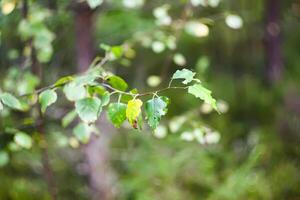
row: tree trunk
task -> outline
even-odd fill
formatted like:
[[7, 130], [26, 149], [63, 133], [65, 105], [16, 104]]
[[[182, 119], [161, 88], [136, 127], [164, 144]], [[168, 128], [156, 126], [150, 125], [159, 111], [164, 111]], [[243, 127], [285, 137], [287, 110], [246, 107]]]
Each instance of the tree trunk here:
[[282, 73], [283, 64], [281, 48], [280, 25], [280, 0], [266, 0], [266, 5], [265, 9], [266, 14], [265, 37], [266, 62], [266, 71], [267, 79], [270, 84], [273, 84], [277, 82], [281, 79]]
[[[103, 113], [97, 125], [100, 129], [100, 137], [92, 136], [89, 143], [83, 148], [85, 158], [88, 168], [88, 174], [89, 178], [90, 190], [92, 199], [99, 200], [109, 200], [113, 199], [113, 184], [114, 174], [111, 168], [110, 163], [110, 156], [109, 147], [112, 135], [113, 135], [113, 127], [109, 125]], [[85, 4], [78, 4], [75, 8], [75, 16], [76, 38], [76, 45], [78, 69], [79, 73], [87, 70], [94, 57], [94, 49], [92, 41], [93, 21], [93, 11]]]
[[92, 61], [92, 60], [94, 56], [94, 49], [92, 41], [93, 18], [93, 12], [86, 4], [80, 3], [82, 4], [77, 4], [75, 7], [75, 18], [76, 47], [77, 55], [78, 71], [81, 72], [86, 71]]

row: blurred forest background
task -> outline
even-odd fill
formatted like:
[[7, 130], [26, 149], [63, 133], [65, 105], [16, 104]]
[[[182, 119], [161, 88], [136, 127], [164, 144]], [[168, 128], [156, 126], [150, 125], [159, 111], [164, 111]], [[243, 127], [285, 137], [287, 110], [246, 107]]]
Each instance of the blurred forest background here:
[[[146, 127], [140, 132], [124, 126], [119, 130], [108, 124], [104, 113], [98, 121], [99, 136], [92, 135], [88, 144], [81, 144], [73, 133], [76, 120], [66, 127], [62, 127], [61, 120], [72, 106], [62, 98], [48, 110], [42, 119], [33, 108], [21, 113], [5, 108], [0, 113], [0, 200], [78, 199], [179, 200], [185, 199], [232, 200], [252, 199], [257, 200], [300, 200], [300, 194], [300, 1], [294, 0], [126, 0], [1, 0], [0, 29], [1, 38], [0, 45], [0, 92], [8, 91], [19, 96], [51, 84], [61, 77], [85, 71], [96, 56], [103, 57], [105, 53], [99, 44], [120, 45], [125, 49], [122, 57], [106, 64], [105, 68], [124, 78], [131, 87], [144, 91], [154, 90], [167, 85], [173, 73], [178, 69], [187, 68], [197, 72], [198, 78], [212, 91], [221, 114], [214, 112], [210, 106], [179, 91], [173, 90], [165, 93], [171, 100], [168, 113], [154, 133]], [[11, 134], [15, 128], [31, 136], [20, 146]]]

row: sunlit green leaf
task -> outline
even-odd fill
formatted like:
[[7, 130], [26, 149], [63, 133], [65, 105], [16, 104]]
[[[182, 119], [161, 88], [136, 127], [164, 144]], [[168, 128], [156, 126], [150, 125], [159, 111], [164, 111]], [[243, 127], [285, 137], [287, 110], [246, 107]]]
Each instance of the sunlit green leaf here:
[[95, 97], [90, 97], [86, 98], [76, 101], [75, 105], [76, 111], [80, 118], [85, 122], [90, 123], [96, 121], [99, 116], [101, 111], [102, 111], [101, 102], [101, 101], [99, 98]]
[[77, 85], [73, 82], [71, 82], [64, 86], [63, 92], [64, 92], [68, 100], [73, 101], [79, 100], [85, 98], [86, 96], [86, 89], [81, 85]]
[[216, 110], [218, 110], [216, 104], [216, 100], [212, 97], [211, 92], [211, 91], [202, 86], [202, 84], [195, 84], [193, 85], [188, 87], [188, 92], [196, 97], [201, 99], [206, 103], [210, 105]]
[[15, 109], [22, 110], [22, 107], [20, 101], [15, 97], [11, 94], [9, 93], [4, 93], [0, 96], [1, 98], [1, 100], [3, 104], [11, 108]]
[[103, 107], [107, 105], [108, 105], [108, 104], [110, 100], [110, 93], [109, 92], [105, 92], [102, 97], [101, 100], [101, 106]]
[[63, 77], [56, 81], [54, 84], [55, 87], [61, 86], [75, 79], [71, 76], [66, 76], [64, 77]]
[[107, 92], [103, 86], [99, 85], [94, 85], [96, 86], [88, 86], [88, 92], [90, 96], [93, 96], [95, 94], [99, 94], [97, 95], [103, 96], [105, 92]]
[[98, 75], [95, 71], [91, 72], [90, 72], [83, 75], [79, 76], [74, 79], [74, 83], [78, 86], [81, 86], [94, 83], [95, 79], [99, 76]]
[[166, 97], [157, 97], [159, 98], [154, 98], [150, 100], [147, 101], [145, 105], [145, 111], [146, 113], [149, 126], [153, 129], [156, 129], [160, 121], [162, 116], [164, 116], [167, 112], [167, 106], [169, 102], [169, 99]]
[[193, 72], [187, 69], [183, 69], [181, 70], [177, 70], [173, 75], [172, 79], [184, 79], [183, 83], [186, 84], [191, 83], [189, 82], [193, 81], [193, 79], [196, 73]]
[[128, 85], [121, 77], [113, 75], [113, 76], [108, 77], [106, 80], [112, 87], [119, 90], [124, 91], [128, 88]]
[[32, 140], [30, 136], [25, 133], [21, 132], [18, 132], [14, 137], [14, 141], [20, 146], [26, 149], [30, 149], [32, 146]]
[[41, 111], [44, 113], [45, 112], [47, 107], [56, 102], [57, 98], [57, 95], [55, 91], [50, 89], [43, 91], [39, 96], [39, 102], [41, 105]]
[[114, 57], [116, 58], [120, 58], [121, 57], [123, 53], [123, 49], [122, 46], [113, 46], [110, 50]]
[[119, 128], [126, 119], [126, 108], [127, 108], [126, 104], [120, 103], [111, 103], [108, 108], [108, 113], [107, 111], [108, 117], [115, 127]]

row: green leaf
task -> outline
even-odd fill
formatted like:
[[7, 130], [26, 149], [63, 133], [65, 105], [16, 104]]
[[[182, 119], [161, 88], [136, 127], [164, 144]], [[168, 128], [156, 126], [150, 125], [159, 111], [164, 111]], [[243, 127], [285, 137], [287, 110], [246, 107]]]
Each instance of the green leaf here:
[[86, 97], [86, 91], [84, 87], [85, 86], [80, 85], [76, 85], [76, 83], [75, 82], [71, 82], [64, 86], [63, 92], [64, 92], [68, 100], [72, 101], [76, 101], [82, 99]]
[[0, 100], [0, 111], [3, 110], [3, 105]]
[[119, 58], [122, 57], [123, 51], [123, 50], [122, 46], [114, 46], [110, 49], [111, 51], [111, 52], [115, 58]]
[[169, 99], [166, 97], [161, 97], [157, 98], [154, 98], [150, 100], [147, 101], [145, 105], [145, 111], [146, 113], [149, 126], [153, 129], [156, 129], [160, 121], [162, 116], [164, 116], [167, 112], [167, 106], [169, 102]]
[[81, 86], [91, 84], [93, 84], [95, 80], [98, 76], [98, 74], [94, 71], [87, 73], [83, 75], [79, 76], [74, 79], [74, 81], [77, 86]]
[[73, 130], [74, 134], [79, 141], [85, 144], [88, 143], [89, 139], [90, 139], [91, 133], [92, 132], [91, 129], [88, 124], [83, 123], [79, 123]]
[[108, 104], [110, 100], [110, 93], [109, 92], [105, 92], [102, 97], [101, 100], [101, 106], [103, 107], [107, 105], [108, 105]]
[[126, 116], [131, 125], [135, 128], [138, 128], [136, 127], [137, 125], [137, 118], [141, 112], [141, 107], [143, 103], [140, 99], [133, 99], [128, 102], [126, 112]]
[[216, 100], [212, 97], [211, 92], [211, 91], [207, 89], [200, 84], [195, 84], [193, 85], [188, 87], [188, 92], [196, 97], [201, 99], [206, 103], [210, 105], [217, 111], [218, 111], [216, 104]]
[[112, 47], [106, 44], [102, 43], [100, 44], [100, 48], [106, 51], [110, 51], [111, 48]]
[[9, 157], [7, 152], [3, 151], [0, 151], [0, 167], [2, 167], [6, 165], [9, 161]]
[[48, 90], [43, 91], [39, 96], [39, 102], [41, 105], [41, 110], [43, 114], [45, 112], [47, 107], [56, 102], [57, 98], [57, 95], [55, 91], [53, 90], [48, 89]]
[[91, 9], [94, 9], [99, 6], [103, 3], [103, 0], [87, 0], [87, 2]]
[[192, 80], [193, 82], [193, 79], [196, 73], [193, 72], [187, 69], [183, 69], [181, 70], [177, 70], [173, 75], [172, 79], [183, 79], [185, 80], [181, 83], [186, 84], [187, 84], [191, 82]]
[[62, 125], [63, 127], [67, 127], [75, 118], [77, 114], [75, 110], [72, 110], [72, 111], [68, 113], [63, 117], [62, 121]]
[[120, 103], [111, 103], [108, 107], [108, 113], [107, 111], [108, 117], [115, 127], [119, 128], [126, 119], [126, 108], [127, 108], [126, 104]]
[[102, 111], [101, 102], [101, 101], [99, 98], [95, 97], [90, 97], [76, 101], [75, 106], [76, 111], [79, 116], [84, 122], [91, 123], [96, 121], [99, 116], [101, 111]]
[[[123, 96], [122, 94], [121, 101], [125, 103], [126, 103], [130, 100], [133, 99], [133, 95], [125, 94]], [[136, 89], [137, 88], [133, 89], [130, 91], [129, 92], [129, 93], [134, 94], [138, 94], [138, 90]]]
[[2, 103], [11, 108], [15, 109], [22, 110], [22, 107], [20, 101], [15, 97], [11, 94], [9, 93], [4, 93], [1, 95], [1, 99]]
[[66, 76], [64, 77], [63, 77], [56, 81], [54, 84], [55, 87], [61, 86], [75, 79], [71, 76]]
[[103, 96], [105, 92], [107, 92], [103, 86], [97, 85], [95, 86], [88, 86], [88, 92], [90, 96], [94, 96], [92, 95], [97, 94]]
[[30, 149], [32, 146], [32, 140], [30, 136], [25, 133], [21, 132], [18, 132], [14, 137], [15, 144], [16, 143], [20, 146], [26, 149]]
[[113, 75], [113, 76], [108, 77], [106, 80], [112, 87], [119, 90], [124, 91], [128, 88], [128, 85], [121, 77]]

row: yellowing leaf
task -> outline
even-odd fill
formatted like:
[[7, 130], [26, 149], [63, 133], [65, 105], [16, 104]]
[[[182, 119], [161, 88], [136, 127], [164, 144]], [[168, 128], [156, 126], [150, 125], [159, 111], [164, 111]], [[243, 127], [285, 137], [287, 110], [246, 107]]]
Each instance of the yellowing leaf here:
[[141, 112], [141, 107], [143, 103], [140, 99], [132, 99], [134, 100], [130, 100], [128, 103], [126, 111], [126, 116], [128, 120], [132, 126], [136, 126], [137, 122], [137, 119], [139, 115]]

